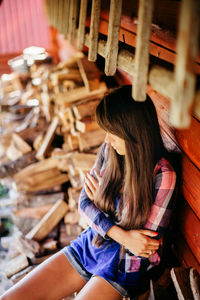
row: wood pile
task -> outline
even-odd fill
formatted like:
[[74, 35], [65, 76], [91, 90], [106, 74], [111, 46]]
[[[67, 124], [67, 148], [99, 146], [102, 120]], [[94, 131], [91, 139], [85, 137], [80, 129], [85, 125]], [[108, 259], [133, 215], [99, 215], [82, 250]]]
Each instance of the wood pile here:
[[90, 171], [95, 161], [97, 154], [105, 136], [103, 130], [99, 128], [95, 120], [95, 110], [100, 100], [107, 91], [106, 83], [101, 80], [101, 73], [94, 63], [88, 61], [81, 52], [67, 60], [55, 65], [47, 63], [33, 63], [24, 83], [20, 74], [11, 73], [6, 82], [1, 78], [0, 100], [1, 110], [0, 117], [1, 121], [0, 156], [0, 178], [5, 182], [11, 182], [10, 187], [13, 192], [7, 204], [12, 205], [12, 217], [15, 229], [13, 235], [1, 238], [2, 247], [8, 249], [8, 261], [4, 267], [5, 275], [15, 283], [34, 268], [38, 264], [63, 247], [69, 244], [87, 226], [78, 213], [78, 203], [79, 195], [84, 183], [85, 174]]

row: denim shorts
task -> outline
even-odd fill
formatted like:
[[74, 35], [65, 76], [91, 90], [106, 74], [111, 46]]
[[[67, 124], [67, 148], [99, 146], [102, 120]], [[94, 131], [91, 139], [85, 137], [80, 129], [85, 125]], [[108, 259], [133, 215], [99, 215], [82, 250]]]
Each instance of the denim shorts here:
[[[66, 246], [68, 247], [65, 247], [61, 250], [65, 255], [70, 263], [73, 267], [81, 276], [85, 281], [89, 281], [93, 276], [96, 276], [88, 272], [87, 271], [82, 265], [80, 262], [75, 250], [70, 246]], [[128, 292], [124, 287], [117, 283], [108, 279], [103, 278], [121, 295], [126, 298], [130, 297]]]

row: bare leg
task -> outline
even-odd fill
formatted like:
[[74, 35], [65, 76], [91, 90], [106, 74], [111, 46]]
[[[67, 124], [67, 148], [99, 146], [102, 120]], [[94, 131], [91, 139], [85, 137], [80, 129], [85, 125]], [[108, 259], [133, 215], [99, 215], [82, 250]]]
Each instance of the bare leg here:
[[70, 295], [79, 290], [87, 283], [76, 271], [69, 262], [65, 256], [62, 252], [59, 252], [54, 255], [45, 261], [10, 289], [0, 298], [2, 300], [59, 300]]
[[105, 280], [101, 277], [97, 276], [95, 276], [91, 278], [87, 283], [81, 290], [75, 299], [78, 300], [121, 300], [122, 298], [122, 296]]

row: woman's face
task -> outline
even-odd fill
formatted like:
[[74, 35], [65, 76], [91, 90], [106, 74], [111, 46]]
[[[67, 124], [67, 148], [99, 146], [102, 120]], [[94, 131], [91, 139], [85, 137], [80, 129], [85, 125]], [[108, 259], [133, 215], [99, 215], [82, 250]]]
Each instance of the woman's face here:
[[117, 136], [112, 134], [108, 132], [106, 134], [105, 141], [106, 143], [111, 144], [112, 147], [116, 150], [119, 155], [125, 155], [125, 141]]

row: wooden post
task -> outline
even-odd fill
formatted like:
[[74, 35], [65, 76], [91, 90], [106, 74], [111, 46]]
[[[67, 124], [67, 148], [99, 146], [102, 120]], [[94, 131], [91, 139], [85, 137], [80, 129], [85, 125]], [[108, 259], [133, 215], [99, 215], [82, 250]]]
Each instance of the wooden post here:
[[87, 14], [87, 6], [88, 0], [81, 0], [80, 12], [79, 19], [78, 38], [77, 36], [77, 47], [80, 51], [81, 50], [83, 49], [85, 33], [85, 25]]
[[153, 13], [153, 8], [154, 0], [145, 1], [147, 0], [140, 0], [139, 2], [138, 25], [137, 34], [136, 49], [135, 60], [134, 79], [132, 89], [132, 97], [137, 101], [145, 101], [146, 97], [146, 89], [148, 73], [149, 55], [149, 42], [151, 30], [152, 17]]
[[65, 38], [67, 38], [69, 27], [69, 18], [70, 4], [70, 0], [64, 0], [63, 15], [62, 31], [63, 35], [64, 33]]
[[71, 0], [70, 3], [70, 7], [69, 24], [69, 29], [70, 41], [72, 45], [74, 42], [74, 40], [76, 36], [76, 26], [78, 11], [78, 0]]
[[92, 61], [96, 61], [97, 57], [98, 45], [98, 34], [99, 28], [100, 14], [101, 4], [101, 0], [93, 0], [92, 3], [91, 21], [90, 28], [90, 36], [89, 47], [88, 56], [88, 60]]
[[106, 48], [106, 53], [105, 70], [105, 74], [108, 76], [112, 76], [115, 74], [116, 70], [117, 63], [118, 49], [119, 38], [120, 24], [122, 5], [122, 0], [111, 0], [110, 5], [109, 21], [108, 36]]
[[194, 65], [198, 52], [199, 22], [200, 6], [198, 1], [194, 0], [183, 0], [181, 4], [181, 9], [179, 25], [179, 30], [177, 44], [177, 58], [175, 68], [175, 94], [172, 102], [171, 109], [171, 120], [172, 124], [177, 128], [185, 128], [189, 127], [191, 118], [190, 113], [194, 99], [195, 91], [196, 78], [195, 73], [195, 69]]

